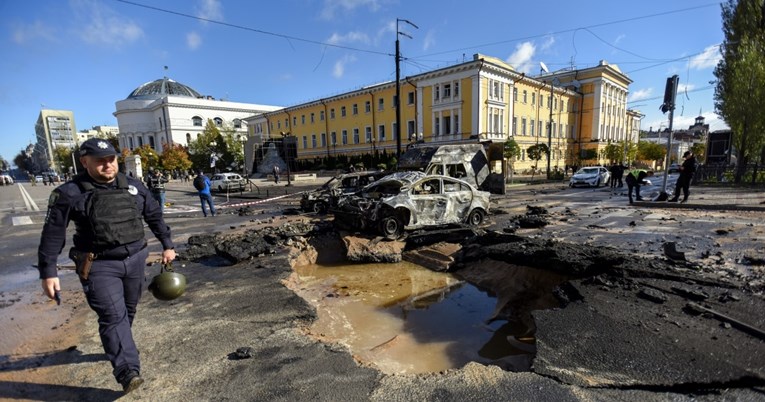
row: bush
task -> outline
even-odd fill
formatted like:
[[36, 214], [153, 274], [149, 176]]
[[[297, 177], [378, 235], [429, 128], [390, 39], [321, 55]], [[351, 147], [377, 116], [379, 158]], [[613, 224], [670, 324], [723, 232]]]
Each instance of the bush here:
[[564, 180], [564, 174], [562, 171], [558, 170], [554, 171], [551, 171], [548, 176], [548, 179], [551, 180], [556, 180], [560, 181]]

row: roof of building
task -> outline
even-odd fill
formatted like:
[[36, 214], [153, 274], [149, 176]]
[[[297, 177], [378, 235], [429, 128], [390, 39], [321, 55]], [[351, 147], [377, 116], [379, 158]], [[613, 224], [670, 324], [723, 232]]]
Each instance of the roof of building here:
[[188, 86], [165, 77], [164, 78], [149, 82], [143, 84], [130, 93], [130, 95], [125, 99], [158, 99], [168, 95], [175, 96], [179, 96], [195, 98], [200, 98], [203, 96], [195, 90]]

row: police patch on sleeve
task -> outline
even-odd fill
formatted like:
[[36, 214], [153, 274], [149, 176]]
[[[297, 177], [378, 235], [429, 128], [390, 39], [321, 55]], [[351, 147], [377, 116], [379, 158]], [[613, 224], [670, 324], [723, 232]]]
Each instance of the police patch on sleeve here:
[[138, 194], [138, 191], [136, 187], [132, 185], [130, 185], [129, 184], [128, 189], [129, 194], [134, 195], [134, 196]]
[[49, 219], [51, 211], [53, 207], [56, 203], [59, 198], [60, 193], [56, 190], [55, 190], [53, 191], [52, 191], [49, 197], [48, 204], [48, 209], [46, 214], [45, 221], [47, 223]]

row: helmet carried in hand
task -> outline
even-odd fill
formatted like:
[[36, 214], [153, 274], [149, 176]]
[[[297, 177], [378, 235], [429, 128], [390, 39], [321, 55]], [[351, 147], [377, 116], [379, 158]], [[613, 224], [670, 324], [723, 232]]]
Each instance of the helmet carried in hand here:
[[161, 273], [153, 277], [148, 289], [152, 293], [154, 297], [160, 300], [167, 301], [173, 300], [181, 296], [185, 291], [187, 283], [185, 276], [179, 273], [174, 272], [169, 264], [166, 266], [163, 265]]

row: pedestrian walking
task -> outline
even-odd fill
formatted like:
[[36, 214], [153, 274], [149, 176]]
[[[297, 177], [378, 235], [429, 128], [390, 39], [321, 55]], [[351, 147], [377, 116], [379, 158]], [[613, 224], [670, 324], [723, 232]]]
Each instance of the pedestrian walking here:
[[638, 201], [643, 201], [643, 199], [640, 195], [640, 186], [649, 184], [651, 183], [645, 179], [648, 177], [653, 177], [653, 171], [641, 169], [634, 169], [628, 173], [625, 180], [627, 184], [628, 188], [628, 192], [629, 202], [631, 205], [633, 202], [633, 198], [632, 194], [634, 188], [635, 192], [635, 199]]
[[274, 165], [272, 173], [273, 173], [274, 179], [275, 184], [278, 184], [279, 180], [279, 178], [280, 168], [276, 165]]
[[217, 214], [214, 206], [214, 202], [211, 193], [211, 183], [209, 179], [204, 175], [203, 171], [199, 170], [197, 175], [193, 181], [194, 186], [198, 191], [199, 199], [200, 197], [201, 208], [204, 216], [207, 217], [207, 211], [205, 205], [206, 203], [209, 208], [209, 212], [213, 217]]
[[616, 188], [617, 184], [617, 176], [619, 168], [618, 164], [614, 162], [610, 168], [609, 167], [610, 176], [609, 181], [610, 187], [612, 190]]
[[143, 383], [138, 349], [133, 338], [132, 325], [143, 289], [148, 250], [142, 220], [146, 222], [163, 248], [161, 263], [168, 264], [176, 257], [169, 227], [165, 223], [160, 210], [148, 190], [141, 182], [118, 172], [117, 152], [108, 141], [93, 138], [83, 142], [80, 148], [80, 161], [85, 171], [55, 189], [51, 193], [38, 251], [38, 266], [43, 290], [48, 297], [60, 303], [60, 282], [57, 276], [57, 258], [65, 244], [68, 223], [73, 220], [76, 229], [69, 255], [75, 264], [88, 304], [98, 317], [99, 332], [104, 351], [113, 368], [112, 374], [122, 386], [125, 393], [131, 392]]
[[160, 209], [163, 213], [166, 199], [166, 191], [165, 184], [169, 181], [167, 177], [160, 171], [153, 168], [149, 168], [149, 174], [146, 179], [146, 184], [151, 193], [153, 198], [159, 203]]
[[677, 202], [679, 198], [681, 189], [683, 193], [683, 199], [681, 202], [687, 202], [689, 195], [689, 187], [696, 169], [696, 161], [695, 157], [691, 151], [686, 151], [683, 156], [684, 161], [680, 167], [680, 173], [675, 186], [674, 197], [668, 200], [670, 202]]

